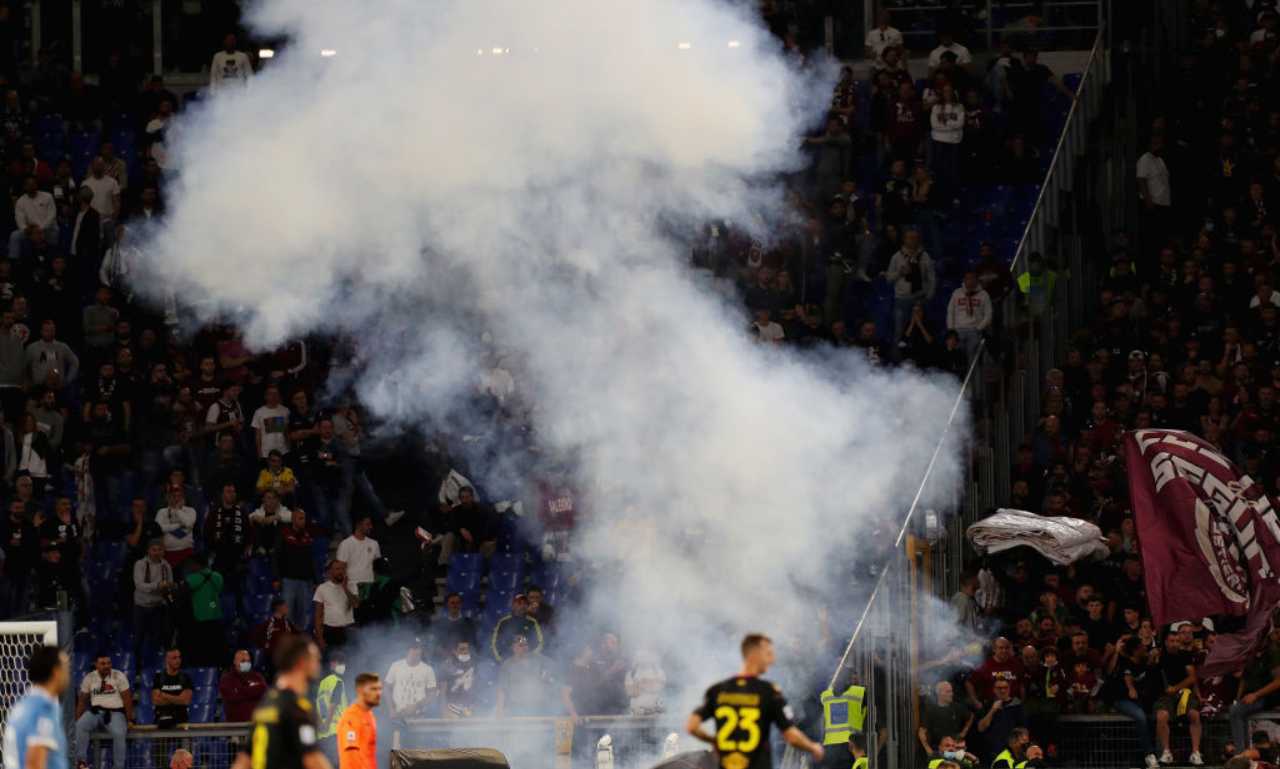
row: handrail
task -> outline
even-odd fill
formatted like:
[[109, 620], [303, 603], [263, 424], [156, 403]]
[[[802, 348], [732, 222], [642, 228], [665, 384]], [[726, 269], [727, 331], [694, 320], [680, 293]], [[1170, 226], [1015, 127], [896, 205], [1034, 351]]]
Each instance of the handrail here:
[[[939, 456], [954, 423], [957, 414], [969, 388], [969, 384], [978, 368], [987, 340], [983, 340], [979, 345], [966, 373], [961, 389], [952, 407], [947, 421], [923, 475], [912, 502], [903, 520], [894, 544], [894, 552], [899, 550]], [[872, 608], [890, 570], [887, 565], [882, 568], [857, 624], [827, 687], [833, 689], [860, 635]]]
[[1042, 184], [1037, 196], [1033, 212], [1024, 228], [1018, 247], [1010, 263], [1010, 273], [1016, 280], [1017, 274], [1017, 266], [1029, 240], [1032, 229], [1041, 210], [1046, 194], [1050, 188], [1049, 181], [1057, 171], [1069, 133], [1069, 129], [1077, 113], [1080, 101], [1093, 74], [1095, 60], [1103, 46], [1105, 30], [1100, 29], [1097, 35], [1084, 69], [1081, 80], [1076, 90], [1062, 130], [1055, 145], [1054, 153]]

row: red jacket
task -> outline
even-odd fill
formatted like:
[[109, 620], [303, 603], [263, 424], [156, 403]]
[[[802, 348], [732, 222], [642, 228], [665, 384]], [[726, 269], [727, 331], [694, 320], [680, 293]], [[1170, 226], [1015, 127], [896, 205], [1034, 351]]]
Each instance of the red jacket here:
[[258, 671], [245, 674], [234, 671], [228, 671], [222, 674], [219, 684], [219, 692], [223, 703], [224, 721], [231, 723], [250, 721], [255, 708], [267, 691], [267, 681]]

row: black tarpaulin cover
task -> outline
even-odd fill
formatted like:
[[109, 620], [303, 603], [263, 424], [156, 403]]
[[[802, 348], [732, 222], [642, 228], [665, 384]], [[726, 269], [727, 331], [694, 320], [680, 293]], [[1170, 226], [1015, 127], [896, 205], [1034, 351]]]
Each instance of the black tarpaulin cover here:
[[499, 751], [487, 748], [467, 748], [463, 749], [395, 750], [391, 751], [390, 762], [391, 769], [511, 769], [507, 758]]

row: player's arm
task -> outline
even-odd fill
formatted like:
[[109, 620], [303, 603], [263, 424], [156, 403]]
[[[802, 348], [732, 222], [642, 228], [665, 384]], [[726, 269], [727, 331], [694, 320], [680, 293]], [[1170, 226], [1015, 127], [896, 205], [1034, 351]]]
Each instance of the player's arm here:
[[24, 769], [46, 769], [48, 762], [48, 758], [49, 748], [44, 745], [29, 745], [26, 751], [25, 758], [25, 765]]
[[802, 750], [810, 754], [815, 760], [820, 761], [823, 759], [824, 751], [823, 747], [809, 738], [797, 727], [791, 726], [782, 733], [783, 739], [791, 746], [797, 749]]
[[303, 769], [334, 769], [326, 757], [320, 750], [314, 750], [304, 754], [302, 758], [302, 763]]
[[702, 729], [703, 723], [707, 720], [700, 711], [694, 711], [688, 718], [686, 724], [686, 730], [689, 735], [701, 741], [713, 746], [715, 745], [715, 739], [713, 735], [709, 734]]

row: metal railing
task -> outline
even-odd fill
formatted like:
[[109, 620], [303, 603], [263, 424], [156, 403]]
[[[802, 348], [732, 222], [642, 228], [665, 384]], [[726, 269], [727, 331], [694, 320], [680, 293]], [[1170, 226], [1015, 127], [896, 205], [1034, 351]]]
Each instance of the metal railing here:
[[961, 42], [975, 50], [992, 50], [1003, 40], [1054, 50], [1084, 50], [1106, 25], [1109, 9], [1108, 0], [1041, 0], [1034, 2], [1023, 0], [980, 0], [952, 6], [938, 3], [881, 1], [866, 3], [864, 20], [867, 30], [874, 26], [875, 12], [882, 8], [890, 13], [894, 26], [901, 31], [908, 49], [918, 51], [933, 48], [941, 24], [950, 23]]
[[[247, 738], [250, 725], [246, 723], [224, 724], [190, 724], [177, 729], [159, 729], [153, 726], [135, 726], [130, 728], [126, 736], [126, 758], [124, 767], [113, 767], [113, 769], [150, 769], [170, 766], [170, 760], [175, 750], [184, 749], [194, 754], [194, 766], [203, 769], [229, 769], [237, 753]], [[91, 758], [89, 764], [93, 767], [106, 766], [112, 759], [112, 740], [106, 732], [97, 732], [92, 737], [90, 744]], [[74, 746], [74, 733], [69, 745]]]

